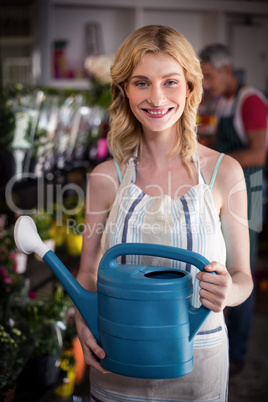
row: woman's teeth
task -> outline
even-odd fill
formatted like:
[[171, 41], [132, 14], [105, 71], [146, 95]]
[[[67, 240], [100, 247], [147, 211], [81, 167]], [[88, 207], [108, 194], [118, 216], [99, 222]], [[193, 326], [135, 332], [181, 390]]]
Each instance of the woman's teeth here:
[[163, 115], [167, 113], [168, 112], [168, 108], [167, 110], [157, 111], [148, 110], [146, 111], [150, 114], [157, 115]]

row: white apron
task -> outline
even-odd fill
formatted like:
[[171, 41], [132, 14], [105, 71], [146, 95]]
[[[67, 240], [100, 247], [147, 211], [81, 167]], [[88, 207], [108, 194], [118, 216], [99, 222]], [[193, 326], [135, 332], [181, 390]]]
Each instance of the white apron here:
[[[112, 246], [124, 242], [137, 242], [162, 244], [187, 249], [200, 253], [210, 261], [216, 260], [225, 266], [226, 260], [226, 248], [220, 225], [219, 217], [215, 208], [211, 191], [220, 161], [218, 160], [210, 185], [206, 184], [200, 170], [198, 154], [193, 157], [199, 176], [199, 184], [189, 189], [183, 197], [174, 200], [168, 195], [164, 195], [153, 197], [146, 194], [136, 186], [136, 168], [131, 157], [107, 221], [102, 240], [102, 246], [104, 252]], [[223, 313], [211, 313], [194, 339], [194, 368], [191, 373], [177, 379], [142, 379], [132, 378], [111, 373], [103, 375], [91, 367], [90, 373], [91, 393], [91, 401], [106, 402], [144, 401], [179, 402], [189, 401], [222, 402], [227, 401], [228, 385], [228, 338]], [[196, 307], [200, 306], [198, 281], [195, 277], [198, 269], [182, 262], [145, 256], [124, 256], [124, 263], [159, 265], [186, 270], [191, 272], [193, 280], [193, 289], [192, 304]]]

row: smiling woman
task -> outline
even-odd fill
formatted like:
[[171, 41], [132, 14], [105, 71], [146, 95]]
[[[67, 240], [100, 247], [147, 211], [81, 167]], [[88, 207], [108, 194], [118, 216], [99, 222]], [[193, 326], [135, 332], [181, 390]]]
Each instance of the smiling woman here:
[[[92, 172], [88, 185], [86, 205], [85, 227], [93, 229], [89, 236], [84, 232], [80, 267], [77, 279], [87, 290], [96, 290], [99, 262], [102, 254], [115, 245], [123, 243], [140, 243], [173, 246], [202, 254], [210, 263], [205, 267], [205, 271], [197, 273], [195, 267], [188, 263], [147, 255], [122, 255], [121, 264], [133, 264], [138, 271], [140, 266], [161, 266], [161, 270], [178, 269], [192, 273], [192, 289], [191, 304], [198, 308], [201, 303], [212, 312], [193, 339], [194, 359], [194, 368], [189, 374], [176, 378], [142, 378], [142, 374], [135, 378], [120, 375], [121, 371], [107, 373], [101, 360], [109, 357], [109, 349], [98, 343], [78, 312], [76, 316], [76, 324], [86, 363], [91, 366], [91, 400], [107, 402], [116, 401], [190, 401], [225, 402], [228, 397], [228, 341], [223, 313], [224, 307], [237, 305], [244, 301], [252, 291], [252, 281], [249, 264], [249, 245], [245, 183], [241, 167], [235, 160], [198, 144], [196, 134], [196, 113], [202, 94], [202, 75], [199, 60], [189, 42], [177, 31], [170, 27], [152, 25], [143, 27], [132, 33], [119, 48], [111, 68], [112, 86], [112, 104], [110, 108], [110, 131], [108, 135], [109, 148], [114, 159], [98, 165]], [[141, 308], [158, 313], [147, 301], [139, 300]], [[151, 340], [153, 344], [159, 338], [161, 331], [155, 330]], [[177, 346], [170, 349], [170, 354], [186, 352]], [[168, 338], [175, 331], [179, 340], [180, 335], [171, 324]], [[157, 366], [164, 365], [156, 349]], [[159, 297], [159, 308], [165, 310], [163, 299]], [[120, 334], [114, 334], [116, 341], [120, 343]], [[139, 320], [140, 313], [131, 318]], [[239, 191], [234, 191], [240, 182]], [[150, 353], [145, 347], [144, 354]], [[232, 194], [232, 204], [228, 202]], [[166, 316], [173, 315], [166, 311]]]
[[[162, 95], [158, 92], [162, 86], [170, 92], [174, 92], [175, 88], [180, 88], [186, 83], [185, 89], [186, 93], [183, 100], [183, 115], [176, 125], [176, 141], [173, 150], [174, 154], [180, 152], [185, 163], [190, 167], [189, 161], [192, 153], [196, 148], [197, 144], [196, 137], [196, 112], [202, 97], [202, 74], [198, 59], [191, 45], [184, 36], [171, 27], [151, 25], [136, 31], [134, 35], [130, 35], [120, 47], [115, 57], [115, 61], [111, 68], [113, 101], [110, 108], [112, 136], [108, 134], [108, 142], [112, 154], [119, 163], [126, 162], [131, 156], [138, 145], [142, 146], [142, 133], [140, 123], [130, 111], [130, 103], [128, 102], [126, 90], [131, 85], [135, 85], [146, 92], [150, 87], [150, 95], [145, 109], [153, 114], [165, 111], [170, 107], [174, 107], [173, 103], [169, 105], [158, 105], [159, 99], [154, 98]], [[158, 67], [157, 77], [152, 75], [155, 71], [151, 71], [146, 61], [149, 56], [151, 60], [151, 66]], [[149, 79], [161, 80], [161, 86], [158, 81], [158, 87]], [[154, 110], [155, 107], [162, 108], [162, 110]], [[184, 102], [186, 97], [188, 98], [185, 106]], [[159, 102], [163, 104], [163, 97]], [[146, 70], [142, 71], [145, 64]], [[165, 34], [169, 39], [164, 38]]]

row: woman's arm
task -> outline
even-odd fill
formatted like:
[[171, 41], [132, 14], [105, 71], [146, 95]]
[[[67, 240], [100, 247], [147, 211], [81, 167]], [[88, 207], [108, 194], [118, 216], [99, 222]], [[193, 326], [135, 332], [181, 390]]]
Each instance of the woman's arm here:
[[[84, 225], [83, 242], [80, 265], [79, 271], [77, 277], [78, 282], [86, 289], [92, 291], [96, 291], [98, 266], [101, 258], [101, 238], [109, 212], [114, 200], [118, 186], [118, 182], [113, 161], [109, 161], [97, 166], [90, 175], [87, 191], [86, 203], [85, 207], [86, 211]], [[105, 352], [98, 344], [78, 310], [76, 308], [76, 326], [78, 334], [82, 347], [86, 364], [91, 365], [103, 373], [106, 372], [99, 363], [99, 359], [105, 358]], [[91, 314], [97, 314], [96, 311]]]
[[222, 229], [226, 244], [227, 252], [227, 256], [226, 267], [214, 261], [210, 265], [206, 267], [206, 271], [215, 271], [218, 275], [212, 275], [205, 272], [198, 273], [197, 277], [200, 281], [200, 298], [203, 305], [215, 312], [221, 311], [227, 306], [235, 306], [240, 304], [246, 300], [252, 292], [253, 284], [250, 268], [249, 236], [247, 214], [247, 199], [246, 186], [243, 171], [240, 165], [231, 157], [225, 156], [221, 163], [213, 189], [221, 204], [220, 214]]

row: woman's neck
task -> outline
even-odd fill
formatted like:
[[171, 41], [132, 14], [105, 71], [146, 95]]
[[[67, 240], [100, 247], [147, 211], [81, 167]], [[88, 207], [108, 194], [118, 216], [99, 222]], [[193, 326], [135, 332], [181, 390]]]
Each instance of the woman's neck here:
[[139, 163], [142, 165], [149, 165], [156, 170], [160, 169], [165, 170], [171, 170], [174, 166], [178, 167], [182, 163], [182, 159], [180, 155], [171, 156], [171, 154], [173, 147], [168, 146], [165, 144], [162, 145], [158, 144], [153, 144], [149, 147], [144, 144], [141, 149], [141, 153], [138, 157]]
[[143, 142], [140, 151], [138, 158], [141, 163], [149, 163], [157, 167], [158, 165], [165, 166], [172, 165], [174, 161], [176, 163], [181, 160], [180, 156], [171, 156], [173, 150], [176, 142], [175, 136], [173, 135], [162, 133], [160, 135], [157, 133], [153, 133], [149, 136], [144, 136]]

